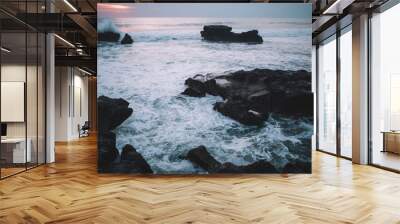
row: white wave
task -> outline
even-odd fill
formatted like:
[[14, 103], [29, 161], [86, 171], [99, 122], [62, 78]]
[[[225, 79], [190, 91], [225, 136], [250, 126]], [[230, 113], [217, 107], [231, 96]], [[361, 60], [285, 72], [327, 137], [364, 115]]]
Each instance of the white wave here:
[[119, 31], [118, 29], [112, 21], [108, 19], [99, 19], [97, 26], [98, 33], [99, 32], [112, 32], [119, 33]]

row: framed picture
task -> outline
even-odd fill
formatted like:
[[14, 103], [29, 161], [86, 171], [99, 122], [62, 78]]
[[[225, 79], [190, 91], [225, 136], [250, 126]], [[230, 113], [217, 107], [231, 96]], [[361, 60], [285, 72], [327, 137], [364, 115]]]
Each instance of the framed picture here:
[[98, 4], [98, 150], [98, 172], [105, 173], [202, 174], [225, 173], [311, 173], [311, 137], [313, 133], [313, 94], [311, 90], [311, 4], [217, 3], [208, 4], [182, 3], [156, 3], [122, 4]]

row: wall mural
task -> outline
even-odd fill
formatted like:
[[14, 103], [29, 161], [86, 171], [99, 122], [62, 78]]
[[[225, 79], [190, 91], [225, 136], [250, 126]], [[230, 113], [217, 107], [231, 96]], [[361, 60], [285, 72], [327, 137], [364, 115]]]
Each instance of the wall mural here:
[[98, 4], [98, 114], [99, 118], [98, 147], [98, 171], [102, 173], [195, 174], [229, 173], [311, 173], [311, 137], [313, 133], [313, 95], [311, 88], [311, 4], [171, 4], [144, 4]]

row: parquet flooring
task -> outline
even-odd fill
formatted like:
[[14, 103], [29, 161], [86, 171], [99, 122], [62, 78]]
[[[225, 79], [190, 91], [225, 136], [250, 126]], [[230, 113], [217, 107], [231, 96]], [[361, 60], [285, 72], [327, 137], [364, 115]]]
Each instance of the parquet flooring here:
[[96, 174], [96, 138], [90, 137], [67, 144], [56, 144], [56, 163], [40, 167], [7, 179], [0, 181], [0, 223], [155, 223], [210, 223], [214, 224], [227, 223], [367, 223], [375, 224], [400, 223], [400, 175], [368, 166], [353, 165], [351, 162], [318, 152], [313, 152], [313, 175], [225, 175], [203, 176], [144, 176]]

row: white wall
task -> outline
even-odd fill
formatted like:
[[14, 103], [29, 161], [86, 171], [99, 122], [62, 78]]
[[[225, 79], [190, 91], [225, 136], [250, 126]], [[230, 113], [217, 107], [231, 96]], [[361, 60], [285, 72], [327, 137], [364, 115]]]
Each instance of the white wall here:
[[65, 67], [56, 67], [55, 70], [55, 128], [55, 141], [67, 141], [68, 139], [69, 126], [68, 124], [69, 110], [68, 112], [69, 105], [68, 100], [69, 102], [69, 96], [68, 96], [70, 80], [69, 73], [69, 68]]
[[55, 86], [56, 84], [55, 99], [55, 141], [69, 141], [79, 138], [78, 125], [83, 125], [85, 121], [88, 121], [88, 78], [81, 72], [78, 69], [70, 67], [56, 67], [56, 79]]
[[74, 108], [72, 108], [73, 113], [72, 125], [71, 123], [72, 127], [71, 133], [74, 138], [79, 137], [78, 126], [78, 125], [82, 126], [85, 122], [86, 121], [88, 121], [88, 77], [86, 76], [81, 76], [84, 74], [79, 72], [77, 76], [76, 73], [77, 69], [76, 71], [75, 69], [74, 82], [73, 81], [74, 89], [74, 93], [73, 91], [74, 97]]

